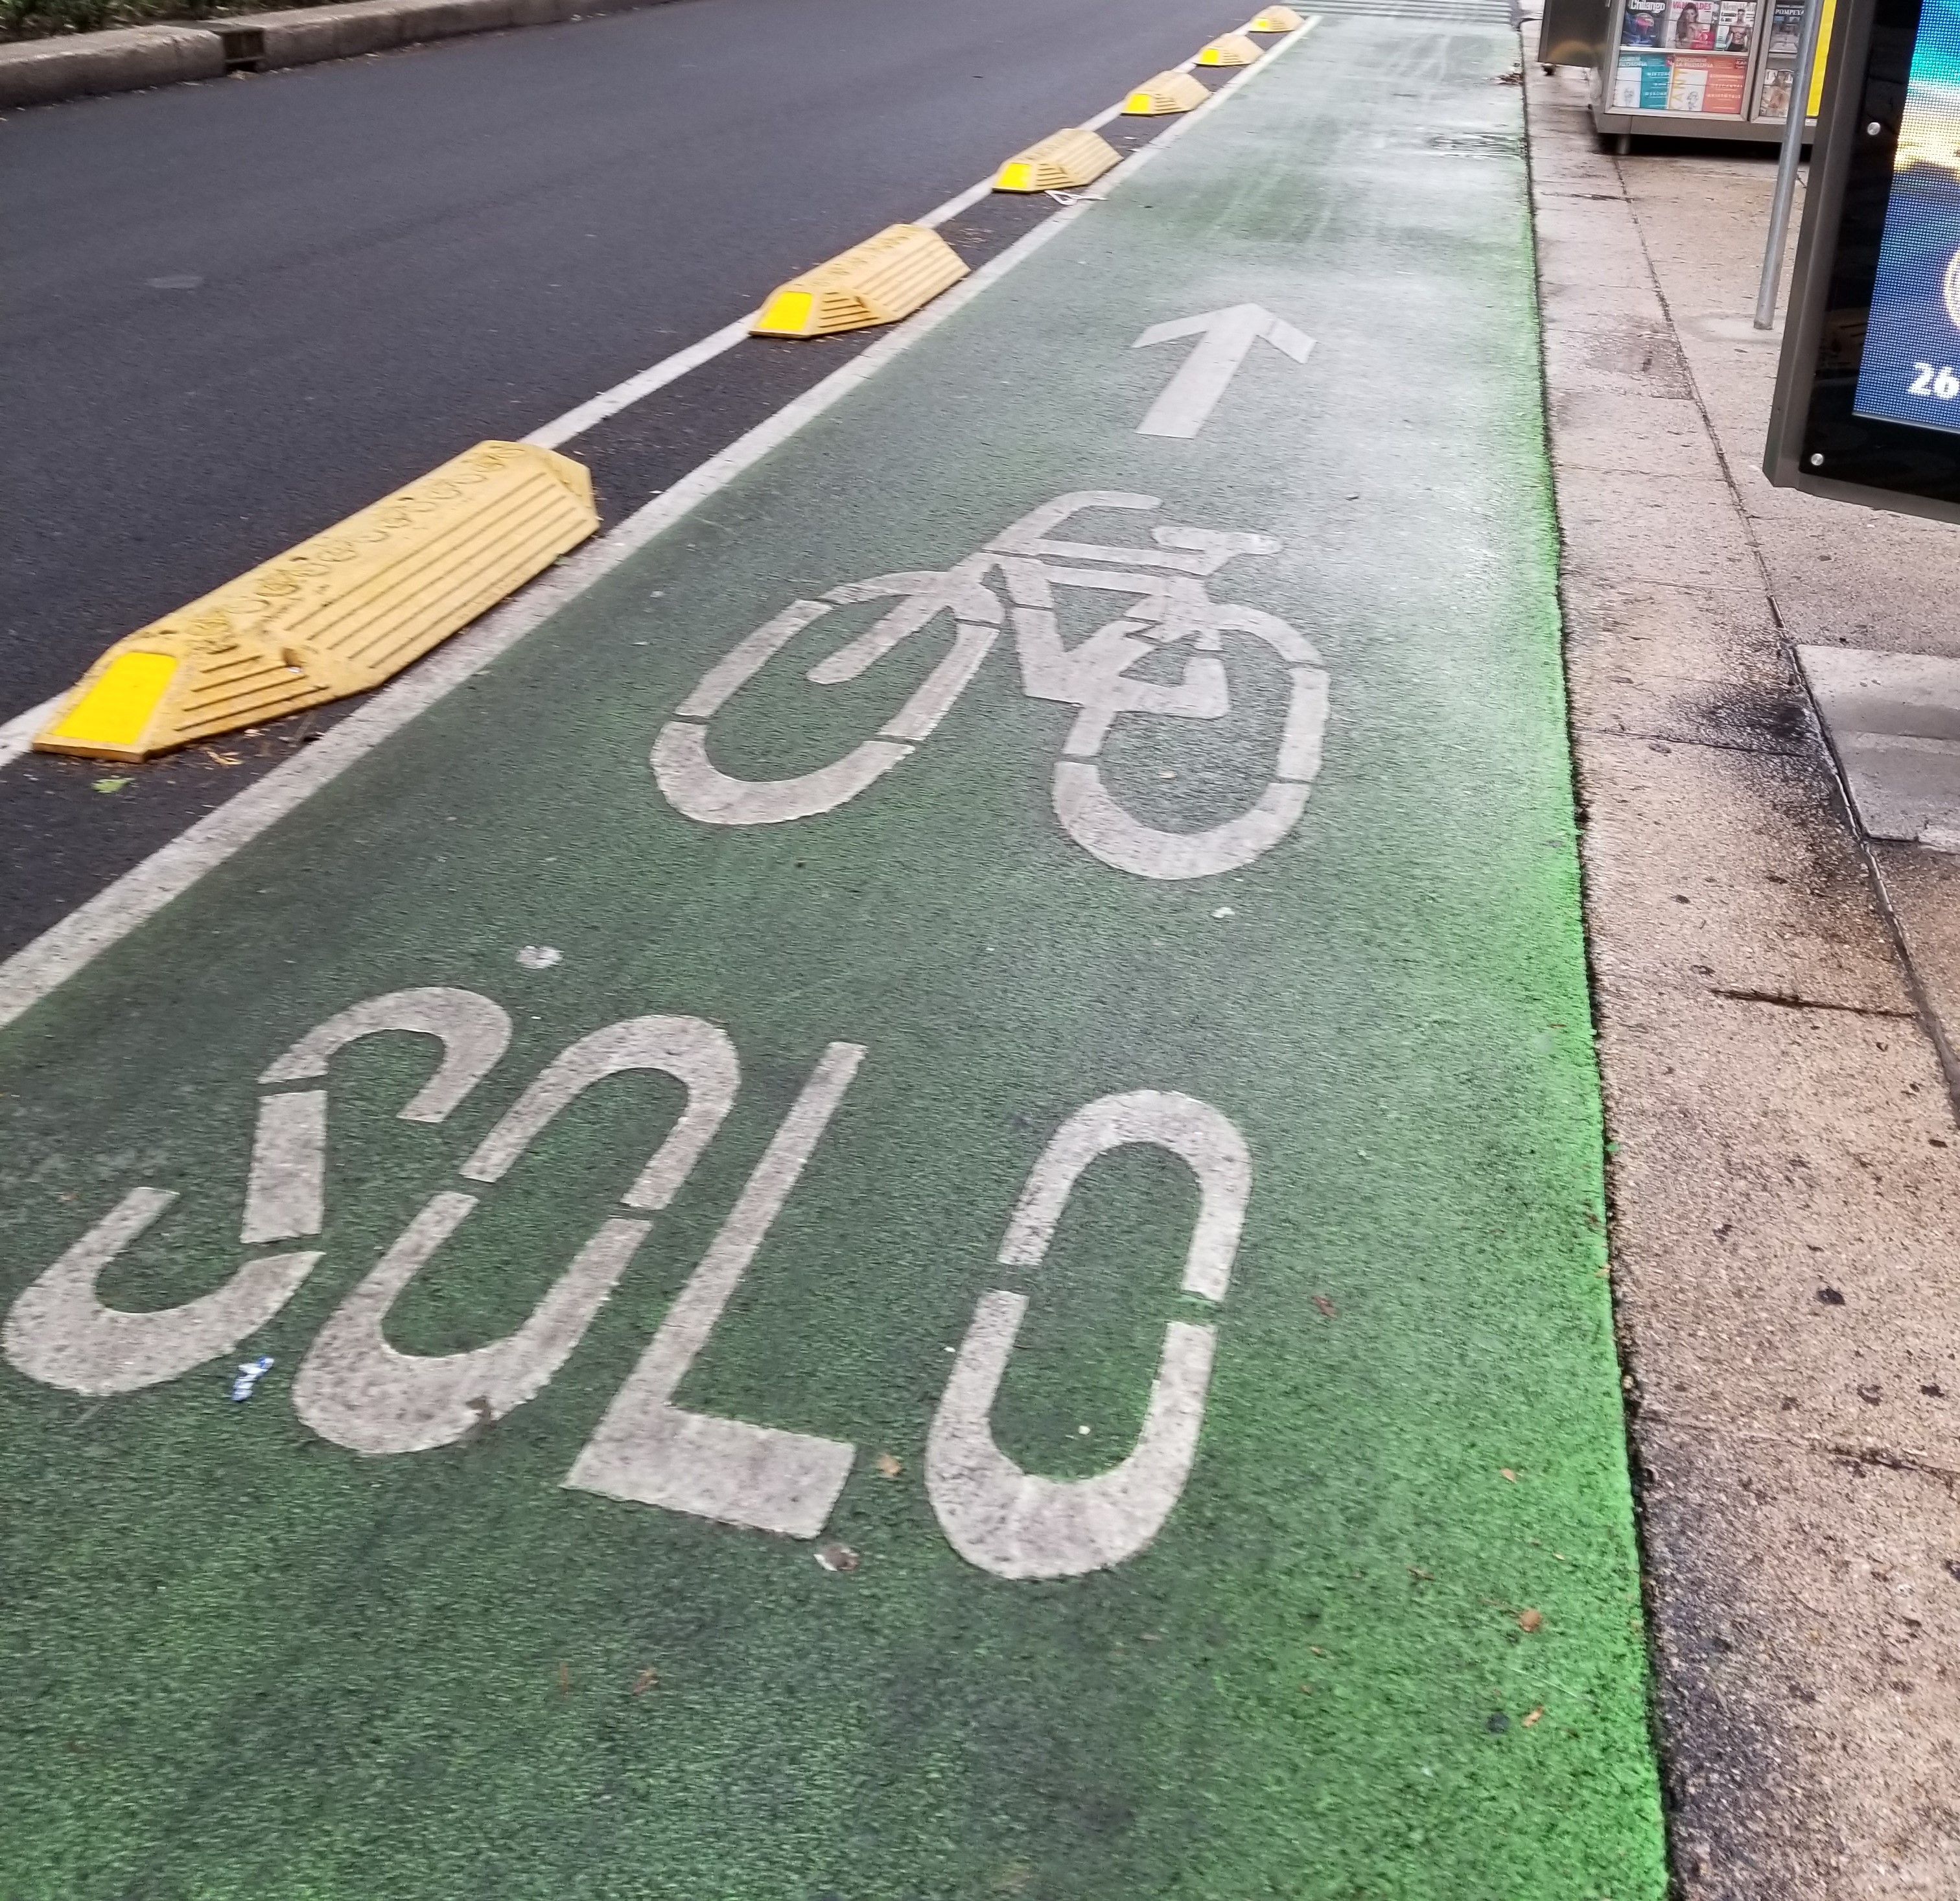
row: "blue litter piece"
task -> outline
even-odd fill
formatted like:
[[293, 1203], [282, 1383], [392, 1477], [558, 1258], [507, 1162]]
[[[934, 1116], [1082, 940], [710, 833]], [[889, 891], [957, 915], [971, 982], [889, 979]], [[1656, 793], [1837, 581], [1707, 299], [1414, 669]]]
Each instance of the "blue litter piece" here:
[[259, 1381], [275, 1362], [272, 1356], [263, 1356], [253, 1360], [240, 1363], [237, 1374], [231, 1384], [230, 1397], [234, 1402], [243, 1401], [250, 1397]]

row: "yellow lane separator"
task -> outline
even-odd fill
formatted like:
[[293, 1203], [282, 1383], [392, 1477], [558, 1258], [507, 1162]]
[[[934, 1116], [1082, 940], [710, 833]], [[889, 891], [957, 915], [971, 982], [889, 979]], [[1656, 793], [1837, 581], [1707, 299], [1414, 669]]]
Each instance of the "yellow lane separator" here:
[[769, 297], [752, 329], [755, 334], [806, 338], [899, 321], [969, 274], [969, 268], [937, 231], [922, 225], [896, 224], [783, 285]]
[[1303, 17], [1288, 6], [1278, 5], [1267, 8], [1255, 17], [1243, 30], [1244, 33], [1283, 33], [1297, 30], [1303, 23]]
[[1201, 49], [1195, 62], [1201, 67], [1222, 67], [1246, 65], [1255, 62], [1262, 56], [1262, 49], [1241, 33], [1226, 33]]
[[594, 532], [598, 524], [588, 471], [571, 459], [534, 445], [486, 441], [296, 548], [110, 646], [71, 691], [33, 741], [38, 750], [132, 761], [377, 686], [457, 631]]
[[1203, 103], [1211, 95], [1204, 85], [1185, 71], [1174, 70], [1162, 72], [1148, 80], [1128, 96], [1122, 110], [1125, 116], [1157, 115], [1185, 112]]
[[994, 189], [1003, 192], [1031, 193], [1074, 188], [1089, 183], [1119, 163], [1121, 154], [1095, 131], [1072, 128], [1054, 133], [1007, 161], [998, 175]]

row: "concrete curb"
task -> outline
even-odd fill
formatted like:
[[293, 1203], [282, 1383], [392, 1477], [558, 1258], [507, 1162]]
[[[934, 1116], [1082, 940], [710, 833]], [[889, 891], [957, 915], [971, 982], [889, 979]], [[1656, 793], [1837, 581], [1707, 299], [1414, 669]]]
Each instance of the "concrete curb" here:
[[40, 104], [68, 98], [220, 76], [227, 70], [223, 43], [215, 33], [197, 26], [152, 26], [0, 47], [0, 108]]
[[223, 76], [230, 72], [271, 70], [388, 50], [460, 36], [638, 9], [664, 0], [343, 0], [343, 3], [266, 13], [222, 21], [147, 26], [0, 46], [0, 110]]

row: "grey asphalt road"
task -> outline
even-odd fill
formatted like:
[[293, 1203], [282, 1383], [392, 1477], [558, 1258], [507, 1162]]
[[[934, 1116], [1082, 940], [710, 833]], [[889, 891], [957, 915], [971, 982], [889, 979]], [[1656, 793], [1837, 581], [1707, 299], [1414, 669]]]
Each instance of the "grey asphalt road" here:
[[[0, 461], [0, 721], [63, 689], [108, 642], [207, 591], [485, 436], [520, 435], [752, 308], [776, 282], [894, 221], [922, 215], [1035, 138], [1087, 116], [1241, 18], [1243, 0], [679, 0], [644, 11], [325, 66], [24, 112], [0, 121], [6, 267], [0, 272], [0, 373], [10, 393]], [[215, 747], [193, 747], [126, 773], [33, 753], [0, 769], [0, 957], [18, 950], [350, 709], [348, 702]], [[863, 347], [863, 333], [804, 345], [756, 339], [567, 445], [592, 469], [603, 521], [616, 521]], [[1046, 200], [992, 196], [943, 229], [975, 266], [1055, 208]], [[1138, 118], [1108, 128], [1125, 149], [1173, 122]]]
[[1240, 17], [1222, 0], [681, 0], [643, 11], [320, 67], [20, 112], [0, 123], [8, 213], [0, 291], [0, 371], [10, 393], [0, 452], [0, 719], [59, 691], [104, 645], [482, 437], [521, 433], [750, 308], [775, 282], [896, 220], [925, 212], [1030, 139], [1086, 116]]

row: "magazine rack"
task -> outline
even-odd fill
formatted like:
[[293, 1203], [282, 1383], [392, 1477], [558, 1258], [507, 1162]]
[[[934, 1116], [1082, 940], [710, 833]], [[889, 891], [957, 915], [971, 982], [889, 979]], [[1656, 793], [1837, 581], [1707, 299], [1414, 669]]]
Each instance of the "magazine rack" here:
[[[1783, 134], [1803, 23], [1803, 0], [1602, 0], [1593, 18], [1599, 37], [1590, 46], [1579, 44], [1569, 0], [1564, 7], [1546, 7], [1547, 28], [1558, 11], [1561, 28], [1554, 49], [1549, 31], [1542, 32], [1539, 58], [1593, 68], [1591, 107], [1596, 129], [1603, 135], [1618, 134], [1624, 145], [1634, 135], [1778, 142]], [[1823, 61], [1819, 58], [1809, 100], [1812, 123], [1822, 85]], [[1825, 0], [1819, 46], [1827, 43], [1834, 0]]]

